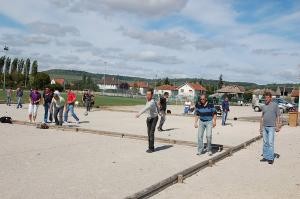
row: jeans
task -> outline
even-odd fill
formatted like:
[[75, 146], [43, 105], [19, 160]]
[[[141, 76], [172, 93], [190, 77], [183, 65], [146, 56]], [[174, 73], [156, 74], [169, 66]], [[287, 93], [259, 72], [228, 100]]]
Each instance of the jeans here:
[[[64, 106], [60, 107], [59, 108], [57, 107], [54, 108], [54, 117], [56, 125], [60, 125], [61, 126], [63, 122], [63, 114]], [[58, 120], [58, 116], [59, 114], [59, 118]]]
[[7, 106], [11, 106], [11, 96], [7, 96], [7, 104], [6, 102]]
[[91, 108], [91, 101], [87, 100], [85, 102], [86, 111], [89, 112], [90, 112]]
[[268, 160], [273, 160], [274, 158], [274, 141], [275, 131], [275, 127], [263, 127], [263, 157]]
[[212, 133], [212, 128], [213, 124], [212, 120], [210, 121], [201, 121], [201, 119], [199, 123], [198, 134], [198, 151], [199, 153], [203, 153], [204, 149], [203, 138], [204, 132], [206, 129], [207, 146], [207, 152], [211, 151]]
[[17, 108], [22, 108], [22, 97], [17, 97]]
[[160, 122], [158, 128], [161, 129], [162, 129], [162, 127], [164, 123], [166, 120], [166, 112], [163, 110], [160, 111], [161, 117]]
[[228, 114], [227, 110], [226, 112], [225, 110], [222, 115], [222, 125], [224, 126], [226, 123], [227, 118]]
[[[50, 108], [50, 104], [52, 103], [45, 103], [44, 106], [44, 122], [47, 123], [49, 110]], [[49, 119], [51, 123], [52, 121], [53, 120], [51, 111], [50, 110], [50, 114]]]
[[70, 111], [73, 117], [76, 121], [79, 121], [79, 119], [75, 113], [74, 110], [74, 105], [72, 104], [68, 104], [66, 108], [66, 112], [64, 114], [64, 121], [67, 122], [68, 120], [68, 115], [69, 111]]
[[154, 134], [156, 126], [158, 119], [158, 115], [157, 117], [151, 118], [147, 118], [146, 122], [147, 124], [148, 141], [149, 148], [150, 150], [154, 150]]

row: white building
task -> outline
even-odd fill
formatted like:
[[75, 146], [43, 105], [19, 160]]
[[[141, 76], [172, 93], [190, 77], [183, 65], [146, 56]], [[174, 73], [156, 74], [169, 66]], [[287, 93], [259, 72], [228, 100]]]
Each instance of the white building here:
[[149, 86], [148, 82], [131, 82], [133, 83], [129, 83], [129, 87], [131, 90], [135, 88], [137, 88], [139, 93], [139, 94], [144, 95], [146, 95], [147, 89], [148, 91]]
[[117, 90], [119, 85], [119, 81], [114, 77], [105, 77], [104, 79], [104, 77], [98, 82], [97, 86], [98, 86], [100, 90]]
[[182, 97], [186, 97], [193, 98], [196, 96], [200, 95], [201, 94], [205, 94], [206, 90], [207, 89], [202, 86], [202, 85], [195, 83], [185, 83], [185, 84], [179, 87], [178, 88], [178, 95]]
[[154, 94], [161, 95], [162, 95], [166, 92], [170, 93], [169, 94], [169, 96], [176, 96], [178, 93], [178, 88], [176, 86], [168, 85], [161, 85], [163, 86], [159, 86], [155, 89]]

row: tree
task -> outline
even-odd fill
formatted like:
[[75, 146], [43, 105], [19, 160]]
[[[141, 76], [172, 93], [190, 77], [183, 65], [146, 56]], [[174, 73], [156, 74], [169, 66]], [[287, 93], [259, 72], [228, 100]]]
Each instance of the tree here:
[[9, 57], [7, 57], [5, 63], [5, 74], [8, 74], [10, 70], [11, 60]]
[[32, 80], [32, 84], [30, 84], [34, 87], [37, 87], [39, 89], [44, 89], [45, 86], [49, 84], [50, 84], [51, 80], [50, 81], [50, 76], [48, 74], [41, 72], [37, 72], [35, 76], [30, 80]]
[[18, 69], [17, 70], [18, 74], [21, 74], [23, 72], [24, 66], [24, 59], [20, 59], [22, 60], [19, 60], [18, 65]]
[[2, 74], [3, 70], [3, 69], [5, 62], [6, 57], [4, 56], [3, 55], [0, 59], [0, 74]]
[[223, 80], [223, 76], [222, 73], [219, 77], [218, 88], [221, 89], [224, 84]]
[[166, 77], [164, 81], [164, 85], [170, 85], [170, 82], [168, 77]]
[[9, 73], [13, 74], [16, 74], [17, 72], [18, 62], [18, 58], [14, 58], [11, 65], [11, 72]]
[[127, 82], [123, 82], [125, 83], [121, 83], [119, 86], [119, 89], [126, 90], [130, 89], [129, 88], [129, 84]]
[[38, 64], [37, 60], [34, 60], [32, 64], [31, 73], [31, 74], [34, 78], [37, 74], [38, 70]]
[[25, 64], [24, 73], [25, 81], [25, 85], [26, 87], [26, 83], [29, 82], [29, 74], [31, 63], [30, 59], [28, 57]]

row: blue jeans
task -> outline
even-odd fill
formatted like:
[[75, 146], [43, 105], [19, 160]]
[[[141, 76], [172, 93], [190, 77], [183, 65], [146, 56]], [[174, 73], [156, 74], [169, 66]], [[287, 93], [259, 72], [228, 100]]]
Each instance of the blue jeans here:
[[275, 131], [275, 127], [263, 127], [263, 157], [268, 160], [273, 160], [274, 158], [274, 141]]
[[22, 97], [16, 97], [18, 98], [17, 101], [17, 108], [22, 108]]
[[[44, 112], [45, 110], [44, 115], [44, 122], [47, 123], [48, 119], [48, 117], [50, 106], [51, 103], [45, 103], [44, 106]], [[49, 119], [51, 123], [52, 121], [52, 115], [50, 112], [50, 116]]]
[[11, 96], [7, 96], [7, 104], [6, 102], [7, 106], [11, 106]]
[[206, 122], [200, 120], [199, 124], [198, 133], [198, 151], [199, 153], [203, 153], [204, 149], [203, 138], [204, 132], [206, 129], [207, 146], [207, 152], [211, 151], [212, 133], [212, 128], [213, 124], [212, 120], [208, 121], [204, 121]]
[[222, 125], [225, 125], [227, 119], [228, 113], [227, 111], [224, 111], [222, 115]]
[[74, 105], [70, 104], [68, 104], [66, 108], [66, 112], [64, 114], [64, 121], [67, 122], [68, 120], [68, 115], [69, 111], [70, 111], [73, 117], [76, 121], [79, 121], [79, 119], [75, 113], [74, 110]]

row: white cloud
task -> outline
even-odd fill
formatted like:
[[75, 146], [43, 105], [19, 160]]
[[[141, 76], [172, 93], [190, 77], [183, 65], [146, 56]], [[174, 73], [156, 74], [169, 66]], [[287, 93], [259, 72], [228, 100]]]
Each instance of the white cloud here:
[[183, 62], [183, 61], [179, 59], [175, 56], [166, 56], [160, 55], [157, 53], [153, 51], [144, 51], [136, 54], [132, 54], [128, 55], [128, 58], [134, 61], [150, 62], [155, 63], [170, 65], [178, 64], [182, 64]]

